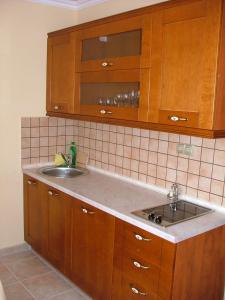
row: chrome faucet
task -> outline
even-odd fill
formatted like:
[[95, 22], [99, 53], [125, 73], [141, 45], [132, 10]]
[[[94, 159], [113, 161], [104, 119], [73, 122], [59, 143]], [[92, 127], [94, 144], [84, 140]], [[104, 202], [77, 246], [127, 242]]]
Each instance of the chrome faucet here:
[[177, 204], [176, 206], [178, 200], [179, 194], [179, 188], [177, 183], [174, 183], [171, 187], [171, 188], [168, 194], [167, 195], [167, 199], [170, 200], [171, 203], [170, 204], [171, 210], [172, 208], [175, 212], [177, 208]]
[[66, 167], [70, 167], [71, 166], [70, 157], [69, 155], [66, 155], [61, 152], [60, 154], [62, 157], [65, 163]]

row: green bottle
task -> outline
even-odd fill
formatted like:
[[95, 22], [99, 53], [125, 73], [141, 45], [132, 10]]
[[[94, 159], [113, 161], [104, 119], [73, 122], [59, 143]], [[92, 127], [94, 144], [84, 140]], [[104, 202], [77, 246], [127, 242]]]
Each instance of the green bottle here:
[[76, 167], [76, 163], [77, 149], [75, 142], [71, 142], [70, 150], [71, 152], [71, 163], [72, 161], [71, 166], [72, 167]]

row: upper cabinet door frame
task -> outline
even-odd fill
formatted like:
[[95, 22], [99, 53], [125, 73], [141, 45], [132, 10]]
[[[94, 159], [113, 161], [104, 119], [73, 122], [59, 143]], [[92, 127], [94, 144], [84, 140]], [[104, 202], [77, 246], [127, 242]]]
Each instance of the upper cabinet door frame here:
[[76, 32], [68, 33], [63, 33], [48, 37], [47, 68], [47, 111], [51, 112], [66, 113], [74, 113], [74, 101], [75, 79], [75, 38]]
[[215, 96], [217, 66], [219, 38], [219, 31], [221, 19], [221, 0], [202, 0], [189, 3], [185, 3], [174, 7], [166, 8], [161, 11], [152, 14], [152, 57], [150, 100], [149, 121], [153, 123], [157, 123], [169, 125], [206, 129], [212, 129], [213, 125], [213, 115]]
[[[150, 68], [151, 41], [151, 19], [150, 15], [144, 15], [123, 19], [118, 21], [110, 22], [99, 25], [93, 26], [93, 25], [77, 32], [76, 43], [76, 68], [78, 72], [97, 71], [130, 69], [143, 68]], [[141, 43], [140, 48], [141, 55], [114, 57], [108, 57], [104, 59], [100, 59], [92, 60], [82, 61], [82, 46], [83, 40], [99, 37], [128, 32], [137, 30], [141, 30]], [[126, 47], [126, 44], [123, 46]]]

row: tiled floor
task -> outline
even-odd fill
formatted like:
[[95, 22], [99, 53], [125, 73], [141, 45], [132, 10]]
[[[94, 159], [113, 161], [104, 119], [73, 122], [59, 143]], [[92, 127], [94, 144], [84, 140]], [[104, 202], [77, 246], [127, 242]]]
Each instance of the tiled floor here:
[[74, 285], [53, 268], [50, 266], [43, 260], [30, 250], [24, 251], [0, 257], [0, 279], [3, 284], [7, 299], [8, 300], [43, 300], [47, 299], [58, 300], [92, 300], [88, 297]]

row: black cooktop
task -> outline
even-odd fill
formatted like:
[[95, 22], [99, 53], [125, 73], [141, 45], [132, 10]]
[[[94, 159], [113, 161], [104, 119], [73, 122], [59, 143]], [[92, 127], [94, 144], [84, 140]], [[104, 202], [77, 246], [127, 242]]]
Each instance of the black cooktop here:
[[131, 213], [133, 214], [157, 224], [166, 227], [200, 216], [208, 213], [213, 210], [208, 208], [197, 205], [186, 201], [180, 200], [176, 202], [175, 203], [163, 205], [147, 209], [145, 209], [133, 212]]

